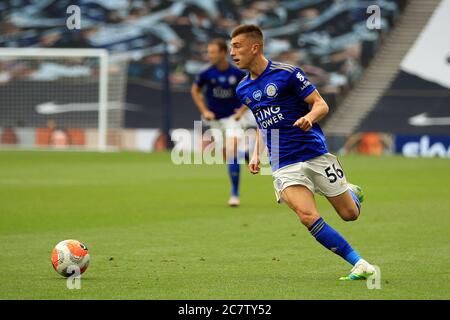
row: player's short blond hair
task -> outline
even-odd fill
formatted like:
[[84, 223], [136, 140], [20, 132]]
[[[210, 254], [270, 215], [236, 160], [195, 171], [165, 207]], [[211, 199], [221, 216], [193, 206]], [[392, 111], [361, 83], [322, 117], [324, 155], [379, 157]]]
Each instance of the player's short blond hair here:
[[239, 35], [244, 34], [254, 39], [262, 44], [264, 43], [264, 39], [262, 31], [260, 27], [256, 25], [250, 24], [242, 24], [237, 27], [233, 30], [231, 34], [231, 38], [233, 38]]

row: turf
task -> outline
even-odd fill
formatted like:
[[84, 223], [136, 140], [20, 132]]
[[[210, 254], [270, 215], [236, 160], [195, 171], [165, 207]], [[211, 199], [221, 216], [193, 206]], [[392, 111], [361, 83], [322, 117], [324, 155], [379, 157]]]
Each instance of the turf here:
[[[173, 166], [168, 153], [110, 153], [1, 151], [0, 156], [0, 299], [450, 299], [450, 268], [450, 161], [443, 159], [411, 159], [396, 157], [341, 157], [349, 181], [363, 185], [366, 195], [361, 218], [354, 222], [345, 222], [339, 219], [325, 199], [318, 197], [319, 209], [327, 221], [344, 235], [360, 254], [381, 268], [381, 289], [368, 290], [365, 282], [339, 282], [337, 278], [348, 273], [350, 268], [346, 262], [318, 245], [287, 206], [275, 204], [271, 176], [252, 176], [244, 170], [242, 177], [242, 207], [227, 208], [228, 180], [225, 166], [189, 165]], [[51, 268], [50, 255], [53, 246], [62, 239], [82, 240], [89, 247], [92, 261], [81, 281], [81, 290], [68, 290], [64, 279]]]

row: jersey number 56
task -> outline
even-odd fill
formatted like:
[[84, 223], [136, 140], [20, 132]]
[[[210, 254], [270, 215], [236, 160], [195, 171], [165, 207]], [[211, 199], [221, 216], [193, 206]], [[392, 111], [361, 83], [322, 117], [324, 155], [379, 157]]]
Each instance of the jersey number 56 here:
[[[344, 177], [344, 173], [342, 169], [336, 167], [334, 163], [333, 165], [326, 168], [325, 171], [326, 174], [330, 181], [330, 183], [334, 183], [336, 182], [338, 177], [341, 179]], [[333, 170], [334, 172], [331, 171]]]

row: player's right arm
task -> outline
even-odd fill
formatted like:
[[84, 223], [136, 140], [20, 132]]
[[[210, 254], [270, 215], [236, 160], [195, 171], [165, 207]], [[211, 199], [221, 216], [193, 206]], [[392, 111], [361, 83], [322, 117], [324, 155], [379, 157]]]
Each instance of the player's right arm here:
[[202, 116], [207, 120], [214, 120], [215, 118], [215, 114], [209, 110], [203, 98], [203, 96], [201, 92], [201, 88], [195, 83], [193, 83], [191, 89], [191, 94], [194, 101]]
[[261, 134], [259, 129], [257, 127], [256, 132], [256, 137], [255, 146], [251, 160], [249, 162], [249, 166], [248, 164], [249, 169], [252, 174], [258, 174], [260, 171], [260, 156], [262, 152], [263, 148], [262, 147], [263, 145], [261, 139]]

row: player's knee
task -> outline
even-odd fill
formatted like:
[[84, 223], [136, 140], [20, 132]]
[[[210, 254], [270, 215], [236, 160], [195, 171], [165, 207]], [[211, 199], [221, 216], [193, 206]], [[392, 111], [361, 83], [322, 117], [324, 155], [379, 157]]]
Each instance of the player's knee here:
[[301, 208], [294, 208], [295, 213], [296, 213], [300, 220], [302, 224], [306, 226], [306, 227], [310, 227], [320, 216], [316, 213], [309, 210], [305, 210]]
[[353, 221], [357, 220], [359, 216], [359, 212], [358, 208], [355, 208], [351, 207], [349, 208], [345, 208], [341, 214], [342, 217], [344, 221]]

